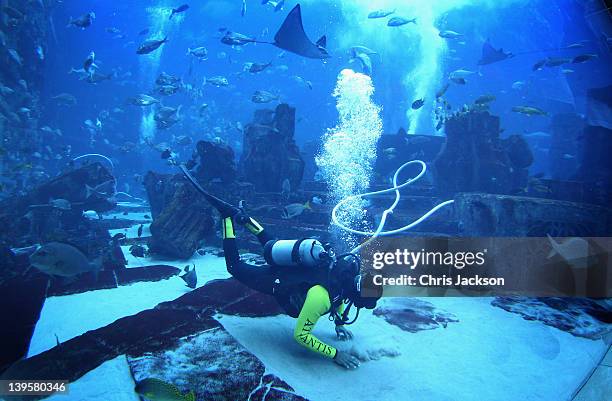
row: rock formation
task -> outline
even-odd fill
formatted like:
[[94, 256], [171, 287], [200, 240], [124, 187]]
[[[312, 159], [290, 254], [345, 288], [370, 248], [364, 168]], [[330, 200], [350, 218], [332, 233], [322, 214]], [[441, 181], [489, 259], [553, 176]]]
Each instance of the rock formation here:
[[[51, 179], [32, 189], [24, 195], [8, 198], [0, 202], [0, 223], [5, 229], [0, 232], [0, 241], [9, 243], [13, 246], [27, 246], [33, 243], [54, 240], [61, 240], [68, 241], [71, 237], [75, 240], [82, 240], [83, 226], [87, 226], [88, 222], [82, 216], [83, 210], [93, 210], [97, 212], [102, 212], [110, 210], [115, 207], [116, 203], [113, 197], [115, 193], [116, 180], [109, 170], [99, 163], [92, 163], [70, 171]], [[52, 202], [61, 202], [57, 206]]]
[[580, 167], [577, 173], [576, 178], [591, 185], [590, 189], [585, 195], [585, 201], [609, 206], [612, 200], [612, 160], [610, 156], [612, 152], [612, 101], [612, 85], [602, 88], [588, 90], [587, 117], [587, 126], [584, 130], [581, 140], [582, 154], [580, 158]]
[[[160, 174], [151, 171], [143, 179], [149, 201], [153, 222], [150, 227], [152, 236], [149, 241], [150, 251], [169, 257], [189, 258], [205, 238], [212, 240], [219, 224], [215, 224], [216, 212], [195, 188], [180, 174]], [[187, 164], [193, 176], [204, 189], [225, 201], [235, 205], [242, 200], [249, 202], [253, 199], [253, 184], [238, 181], [233, 149], [227, 145], [219, 142], [199, 141], [192, 158]]]
[[150, 251], [170, 257], [189, 258], [195, 251], [206, 236], [215, 233], [215, 227], [212, 209], [193, 187], [191, 183], [187, 182], [181, 175], [163, 175], [150, 172], [145, 176], [144, 182], [152, 209], [153, 219], [150, 228], [152, 236], [148, 243]]
[[500, 128], [499, 117], [491, 115], [487, 111], [475, 110], [471, 110], [464, 112], [460, 112], [447, 119], [446, 128], [447, 139], [446, 143], [434, 162], [434, 176], [436, 188], [442, 193], [453, 194], [458, 192], [477, 191], [493, 193], [510, 193], [527, 185], [528, 168], [532, 161], [532, 156], [528, 146], [520, 136], [514, 136], [504, 140], [500, 139]]
[[253, 183], [257, 192], [281, 192], [282, 184], [285, 179], [289, 180], [292, 191], [299, 187], [303, 176], [305, 164], [294, 140], [295, 124], [295, 109], [286, 104], [281, 104], [274, 110], [260, 110], [256, 111], [253, 122], [246, 126], [244, 134], [244, 149], [240, 164], [240, 172], [246, 181]]
[[319, 151], [321, 146], [320, 141], [316, 140], [310, 140], [306, 141], [302, 147], [301, 152], [302, 157], [305, 163], [304, 174], [304, 180], [313, 180], [318, 169], [318, 166], [316, 165], [315, 158]]
[[608, 333], [608, 326], [611, 321], [610, 306], [605, 300], [597, 300], [585, 298], [557, 298], [553, 297], [541, 298], [513, 297], [497, 297], [490, 303], [509, 312], [518, 314], [524, 319], [532, 321], [539, 321], [547, 325], [569, 333], [575, 336], [598, 340]]
[[[25, 355], [36, 323], [45, 298], [54, 295], [63, 295], [95, 289], [116, 287], [119, 276], [123, 282], [157, 273], [156, 271], [138, 272], [134, 271], [121, 275], [123, 264], [111, 256], [117, 252], [118, 245], [111, 242], [107, 227], [100, 221], [89, 221], [81, 215], [84, 210], [107, 211], [114, 207], [115, 177], [100, 163], [92, 163], [64, 173], [31, 189], [23, 195], [5, 199], [0, 202], [0, 223], [3, 228], [0, 232], [0, 303], [8, 320], [0, 322], [0, 339], [4, 345], [0, 357], [0, 371]], [[35, 248], [30, 245], [51, 241], [64, 242], [76, 246], [92, 261], [100, 257], [103, 268], [97, 279], [87, 274], [80, 276], [71, 284], [50, 277], [29, 266], [28, 256]], [[8, 247], [28, 246], [31, 251], [14, 252]]]
[[379, 140], [377, 146], [377, 157], [375, 167], [375, 173], [380, 180], [389, 183], [384, 179], [393, 175], [400, 166], [408, 161], [417, 159], [425, 162], [430, 163], [440, 151], [444, 142], [444, 138], [440, 136], [424, 135], [408, 135], [405, 130], [401, 129], [394, 135], [383, 135]]
[[582, 117], [575, 113], [561, 113], [553, 116], [551, 122], [551, 134], [552, 132], [551, 145], [548, 154], [551, 175], [553, 179], [560, 180], [569, 180], [574, 177], [579, 163], [579, 159], [578, 138], [582, 135], [584, 128], [584, 121]]
[[196, 146], [197, 168], [195, 174], [200, 183], [204, 184], [212, 180], [217, 179], [226, 184], [234, 183], [237, 173], [234, 152], [231, 147], [225, 144], [207, 141], [199, 141]]
[[547, 234], [554, 236], [609, 236], [612, 225], [612, 215], [609, 210], [599, 206], [546, 199], [479, 193], [464, 193], [456, 196], [454, 208], [460, 227], [461, 234], [465, 236], [494, 236], [523, 237], [530, 236], [543, 237]]

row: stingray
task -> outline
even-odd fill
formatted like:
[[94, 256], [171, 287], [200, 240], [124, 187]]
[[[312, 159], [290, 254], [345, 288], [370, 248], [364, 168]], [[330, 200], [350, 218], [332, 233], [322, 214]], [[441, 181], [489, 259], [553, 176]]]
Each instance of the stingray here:
[[273, 45], [287, 51], [304, 57], [316, 59], [325, 59], [330, 57], [326, 49], [326, 35], [322, 36], [316, 43], [311, 42], [305, 33], [302, 20], [300, 4], [297, 4], [289, 13], [274, 38]]
[[261, 41], [235, 32], [227, 31], [221, 40], [221, 42], [228, 45], [237, 46], [245, 45], [249, 43], [257, 43], [270, 44], [284, 50], [304, 57], [316, 59], [325, 59], [331, 57], [326, 49], [326, 36], [324, 35], [315, 43], [311, 42], [305, 33], [302, 21], [301, 10], [300, 4], [297, 4], [289, 13], [274, 38], [274, 42]]
[[483, 44], [482, 53], [482, 58], [478, 61], [478, 65], [485, 65], [494, 63], [499, 62], [505, 60], [514, 56], [512, 53], [508, 52], [509, 53], [504, 52], [502, 48], [496, 49], [491, 45], [489, 39]]

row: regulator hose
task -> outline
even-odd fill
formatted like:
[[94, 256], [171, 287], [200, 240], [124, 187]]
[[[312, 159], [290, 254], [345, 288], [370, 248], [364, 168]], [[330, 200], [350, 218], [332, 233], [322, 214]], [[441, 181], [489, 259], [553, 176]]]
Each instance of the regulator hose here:
[[[405, 163], [397, 169], [394, 175], [391, 188], [354, 195], [345, 198], [338, 203], [332, 210], [332, 222], [341, 229], [353, 234], [365, 236], [371, 236], [371, 238], [365, 242], [352, 249], [350, 253], [357, 253], [362, 247], [378, 237], [398, 234], [408, 230], [423, 222], [438, 210], [455, 202], [452, 200], [445, 201], [435, 206], [421, 217], [409, 224], [397, 229], [386, 231], [384, 229], [388, 215], [392, 213], [397, 206], [401, 198], [400, 189], [405, 187], [418, 180], [425, 174], [427, 167], [423, 161], [419, 160], [413, 160]], [[376, 231], [363, 231], [353, 229], [345, 225], [338, 220], [338, 211], [343, 205], [352, 200], [365, 197], [385, 194], [391, 192], [395, 192], [395, 199], [391, 206], [384, 211]], [[398, 176], [406, 167], [418, 163], [421, 167], [421, 171], [417, 175], [398, 185]]]
[[113, 169], [114, 171], [114, 165], [111, 159], [108, 157], [104, 155], [97, 153], [91, 153], [87, 154], [84, 154], [76, 157], [71, 160], [76, 161], [83, 158], [92, 157], [97, 157], [101, 158], [105, 160], [110, 164], [112, 170]]

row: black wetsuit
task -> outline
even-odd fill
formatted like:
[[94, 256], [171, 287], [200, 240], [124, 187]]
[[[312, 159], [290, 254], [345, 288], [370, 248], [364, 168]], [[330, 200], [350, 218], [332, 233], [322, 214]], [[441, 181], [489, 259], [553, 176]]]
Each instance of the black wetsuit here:
[[[276, 277], [272, 267], [268, 265], [254, 265], [244, 262], [240, 257], [237, 246], [235, 236], [228, 232], [228, 228], [224, 222], [224, 232], [223, 247], [227, 269], [230, 274], [239, 281], [249, 287], [257, 291], [270, 295], [274, 295], [274, 281]], [[246, 227], [255, 234], [263, 247], [269, 241], [273, 239], [261, 226], [258, 227], [249, 222]], [[249, 223], [253, 226], [248, 226]]]
[[[326, 357], [335, 358], [337, 350], [333, 347], [321, 341], [311, 333], [320, 317], [330, 313], [333, 304], [323, 276], [318, 274], [317, 269], [293, 266], [289, 267], [279, 267], [267, 265], [254, 265], [246, 263], [240, 259], [232, 219], [228, 217], [223, 220], [223, 245], [228, 272], [236, 279], [250, 288], [263, 293], [274, 296], [278, 302], [290, 316], [297, 318], [297, 322], [293, 334], [294, 339], [301, 345]], [[250, 231], [255, 234], [262, 245], [266, 244], [271, 238], [255, 220], [249, 218], [245, 226]], [[335, 305], [336, 317], [343, 312], [344, 304]], [[336, 324], [340, 324], [336, 319]]]

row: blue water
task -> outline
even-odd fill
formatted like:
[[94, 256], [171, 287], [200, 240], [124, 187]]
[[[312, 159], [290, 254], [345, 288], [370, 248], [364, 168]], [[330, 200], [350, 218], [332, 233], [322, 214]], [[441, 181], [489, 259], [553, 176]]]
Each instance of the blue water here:
[[[188, 253], [202, 247], [188, 262], [161, 250], [155, 250], [154, 242], [194, 236], [161, 232], [173, 222], [183, 225], [181, 212], [193, 205], [172, 190], [173, 181], [144, 188], [141, 177], [148, 172], [178, 173], [161, 151], [172, 150], [171, 161], [187, 162], [199, 140], [223, 142], [232, 147], [238, 161], [243, 151], [243, 132], [257, 111], [286, 103], [296, 109], [295, 140], [307, 165], [304, 177], [279, 177], [267, 190], [242, 184], [244, 169], [238, 168], [239, 183], [232, 194], [259, 202], [253, 215], [286, 239], [324, 233], [331, 208], [349, 198], [357, 213], [340, 217], [356, 234], [386, 232], [427, 220], [414, 235], [532, 236], [609, 235], [610, 162], [602, 148], [609, 146], [610, 104], [598, 126], [586, 118], [591, 111], [587, 91], [612, 85], [611, 17], [599, 1], [552, 0], [302, 0], [303, 27], [312, 42], [326, 34], [329, 59], [309, 59], [261, 42], [234, 48], [220, 42], [225, 29], [269, 43], [297, 1], [288, 0], [279, 12], [258, 0], [246, 0], [246, 14], [241, 16], [243, 0], [46, 0], [18, 3], [24, 10], [43, 4], [49, 17], [33, 43], [7, 31], [23, 59], [23, 66], [3, 48], [2, 86], [30, 86], [0, 101], [1, 155], [0, 199], [28, 191], [70, 169], [74, 157], [98, 153], [112, 162], [119, 192], [151, 201], [151, 206], [123, 203], [101, 219], [81, 217], [82, 189], [50, 196], [42, 189], [24, 198], [9, 199], [20, 213], [0, 213], [8, 239], [18, 248], [54, 241], [92, 242], [89, 258], [112, 249], [111, 267], [103, 270], [113, 289], [92, 292], [87, 281], [79, 282], [76, 296], [52, 278], [53, 298], [40, 286], [37, 305], [21, 310], [42, 311], [31, 344], [30, 357], [53, 347], [61, 340], [75, 378], [86, 371], [72, 363], [83, 355], [80, 345], [108, 338], [111, 342], [90, 354], [121, 352], [133, 337], [118, 335], [124, 323], [140, 325], [143, 317], [132, 314], [191, 291], [176, 277], [129, 286], [117, 273], [127, 273], [106, 237], [99, 241], [97, 224], [129, 236], [122, 247], [135, 276], [161, 263], [180, 267], [197, 260], [201, 288], [211, 279], [229, 277], [224, 260], [205, 253], [218, 229], [212, 227]], [[373, 363], [348, 387], [346, 378], [288, 348], [294, 323], [264, 314], [246, 324], [224, 316], [223, 329], [290, 384], [303, 385], [308, 399], [373, 399], [391, 390], [389, 398], [458, 399], [568, 399], [609, 348], [609, 328], [591, 301], [558, 301], [495, 299], [457, 299], [448, 297], [415, 304], [398, 302], [395, 311], [362, 316], [359, 337]], [[445, 126], [437, 126], [436, 113], [447, 116], [472, 107], [481, 96], [489, 96], [488, 111], [501, 119], [501, 137], [523, 135], [535, 160], [524, 149], [511, 151], [488, 130], [465, 147], [445, 144]], [[434, 335], [381, 326], [383, 313], [397, 313], [396, 323], [408, 320], [416, 304], [434, 324]], [[364, 73], [361, 63], [350, 58], [353, 45], [373, 49], [371, 79], [344, 71], [355, 81], [338, 82], [339, 73], [348, 68]], [[94, 51], [98, 72], [112, 77], [93, 85], [72, 72]], [[170, 97], [158, 94], [155, 81], [162, 72], [180, 78], [182, 88]], [[407, 161], [422, 170], [406, 170], [394, 185], [424, 176], [392, 200], [394, 170]], [[177, 123], [160, 130], [152, 116], [162, 106], [180, 109]], [[484, 42], [515, 56], [493, 64], [479, 65]], [[161, 330], [134, 347], [168, 348], [161, 338], [179, 333]], [[95, 379], [98, 385], [113, 384], [132, 397], [132, 378], [122, 355], [125, 383]], [[168, 42], [146, 56], [135, 53], [143, 41], [167, 38]], [[143, 108], [129, 103], [132, 98], [143, 94], [155, 96], [162, 104]], [[95, 12], [93, 24], [85, 29], [67, 25], [71, 18]], [[334, 231], [334, 241], [350, 250], [367, 235], [343, 237]], [[236, 304], [232, 281], [216, 281], [230, 306]], [[23, 270], [6, 269], [8, 279], [22, 270], [24, 280], [43, 275], [35, 269], [19, 265]], [[404, 128], [407, 136], [440, 136], [406, 143], [389, 136]], [[279, 98], [263, 105], [253, 102], [253, 93], [264, 90]], [[77, 105], [64, 106], [52, 98], [64, 92], [75, 96]], [[331, 143], [319, 156], [319, 176], [329, 187], [315, 181], [315, 149]], [[576, 127], [551, 127], [562, 114], [577, 120]], [[385, 189], [389, 197], [362, 200], [357, 194]], [[272, 63], [257, 75], [245, 71], [245, 63]], [[152, 254], [143, 258], [127, 250], [147, 242]], [[563, 65], [533, 69], [537, 62], [567, 57]], [[210, 368], [200, 360], [188, 366], [180, 357], [180, 369], [194, 365], [193, 376]], [[368, 13], [381, 9], [396, 10], [388, 18], [370, 19]], [[386, 26], [392, 16], [416, 21], [396, 28]], [[205, 46], [208, 58], [198, 61], [188, 50]], [[451, 73], [464, 69], [466, 84], [450, 82]], [[517, 105], [543, 111], [545, 115], [528, 115], [516, 112]], [[434, 94], [448, 83], [443, 111]], [[230, 84], [219, 88], [205, 81], [220, 75]], [[187, 1], [191, 7], [169, 20], [171, 10]], [[282, 216], [308, 202], [312, 207], [292, 217]], [[436, 320], [447, 313], [458, 318], [446, 327]], [[442, 31], [457, 31], [459, 39], [441, 38]], [[222, 377], [223, 364], [204, 373]], [[583, 63], [570, 62], [578, 55], [595, 55]], [[12, 263], [28, 265], [24, 250]], [[21, 326], [27, 336], [38, 316]], [[42, 69], [38, 82], [18, 82], [21, 76], [29, 80]], [[159, 219], [160, 202], [172, 216]], [[299, 188], [285, 188], [289, 178], [301, 183]], [[489, 121], [476, 113], [463, 121]], [[281, 148], [277, 154], [289, 158], [297, 156]], [[328, 387], [309, 377], [331, 379]], [[174, 303], [179, 313], [192, 303]], [[160, 367], [165, 372], [180, 372], [173, 365]], [[232, 358], [232, 366], [253, 366]], [[417, 99], [424, 99], [423, 108], [411, 107]], [[475, 161], [460, 158], [465, 148]], [[44, 61], [35, 52], [39, 44], [44, 52]], [[69, 212], [59, 205], [74, 201]], [[567, 147], [553, 150], [555, 140]], [[90, 332], [108, 324], [108, 331]], [[153, 374], [145, 369], [132, 376]], [[101, 190], [93, 197], [112, 195]], [[565, 131], [573, 137], [563, 142]], [[17, 341], [26, 350], [28, 341]], [[214, 311], [207, 304], [202, 313]]]
[[[269, 42], [296, 1], [287, 1], [283, 11], [277, 12], [258, 1], [247, 1], [247, 15], [241, 16], [242, 1], [192, 1], [187, 11], [168, 21], [169, 10], [181, 2], [132, 0], [125, 2], [75, 0], [59, 3], [51, 14], [57, 41], [49, 36], [42, 99], [64, 92], [75, 94], [79, 105], [70, 109], [48, 103], [41, 122], [64, 131], [64, 140], [72, 145], [74, 155], [95, 151], [116, 159], [123, 179], [148, 168], [163, 169], [157, 153], [145, 145], [138, 145], [136, 158], [117, 149], [126, 142], [140, 143], [146, 130], [145, 109], [125, 104], [126, 99], [140, 93], [152, 93], [155, 78], [162, 71], [181, 77], [184, 83], [203, 90], [203, 97], [194, 100], [184, 91], [165, 97], [155, 94], [166, 106], [181, 107], [181, 122], [167, 130], [154, 132], [154, 142], [171, 142], [172, 135], [191, 135], [195, 141], [220, 136], [240, 153], [242, 135], [235, 123], [247, 124], [256, 109], [276, 105], [259, 105], [250, 101], [254, 90], [268, 90], [297, 108], [296, 141], [300, 144], [320, 138], [338, 120], [332, 93], [339, 71], [348, 67], [360, 71], [359, 62], [349, 63], [349, 48], [355, 45], [363, 45], [380, 53], [371, 57], [373, 66], [374, 101], [381, 106], [385, 132], [394, 133], [403, 126], [409, 133], [444, 135], [433, 128], [434, 93], [442, 87], [451, 71], [464, 68], [473, 72], [466, 85], [451, 84], [446, 96], [454, 111], [486, 93], [497, 97], [490, 106], [491, 112], [501, 117], [504, 134], [546, 131], [550, 124], [550, 118], [530, 117], [512, 112], [511, 107], [519, 105], [537, 106], [551, 114], [562, 111], [585, 112], [585, 89], [610, 84], [610, 52], [602, 43], [600, 34], [609, 23], [605, 12], [586, 18], [581, 5], [573, 1], [479, 1], [475, 0], [441, 1], [305, 1], [302, 5], [305, 30], [313, 41], [325, 33], [331, 58], [325, 61], [308, 59], [287, 52], [279, 59], [280, 49], [267, 44], [251, 44], [235, 49], [221, 43], [219, 28], [223, 27]], [[116, 78], [93, 85], [66, 73], [73, 67], [78, 69], [91, 51], [95, 51], [100, 73], [116, 73]], [[600, 58], [584, 63], [533, 71], [532, 64], [546, 57], [571, 57], [584, 53], [596, 53]], [[478, 66], [482, 44], [488, 37], [494, 47], [517, 54], [514, 58], [486, 66]], [[386, 27], [386, 19], [367, 19], [367, 13], [380, 8], [397, 8], [396, 15], [417, 19], [417, 23], [398, 27]], [[161, 38], [167, 35], [170, 41], [149, 56], [135, 54], [136, 47], [147, 37]], [[93, 10], [97, 16], [91, 26], [85, 30], [65, 27], [68, 19]], [[269, 63], [274, 66], [259, 74], [241, 73], [246, 62]], [[228, 77], [230, 87], [202, 86], [203, 78], [217, 75]], [[101, 114], [102, 127], [92, 142], [83, 122], [87, 119], [95, 121]], [[208, 60], [201, 62], [186, 54], [187, 49], [205, 45], [209, 54]], [[452, 30], [465, 35], [459, 39], [449, 40], [438, 37], [439, 30]], [[425, 97], [425, 106], [415, 113], [410, 107], [413, 101]], [[198, 118], [198, 108], [201, 103], [210, 104], [204, 119]], [[582, 40], [587, 41], [582, 49], [563, 49], [568, 45]], [[114, 27], [127, 37], [118, 39], [105, 30]], [[312, 89], [295, 80], [296, 75], [312, 83]], [[149, 27], [149, 35], [138, 36], [138, 32]], [[523, 82], [521, 89], [512, 89], [515, 82]], [[190, 150], [186, 149], [179, 156], [188, 158]], [[562, 73], [562, 68], [570, 68], [574, 72]], [[123, 112], [112, 112], [117, 106]]]

